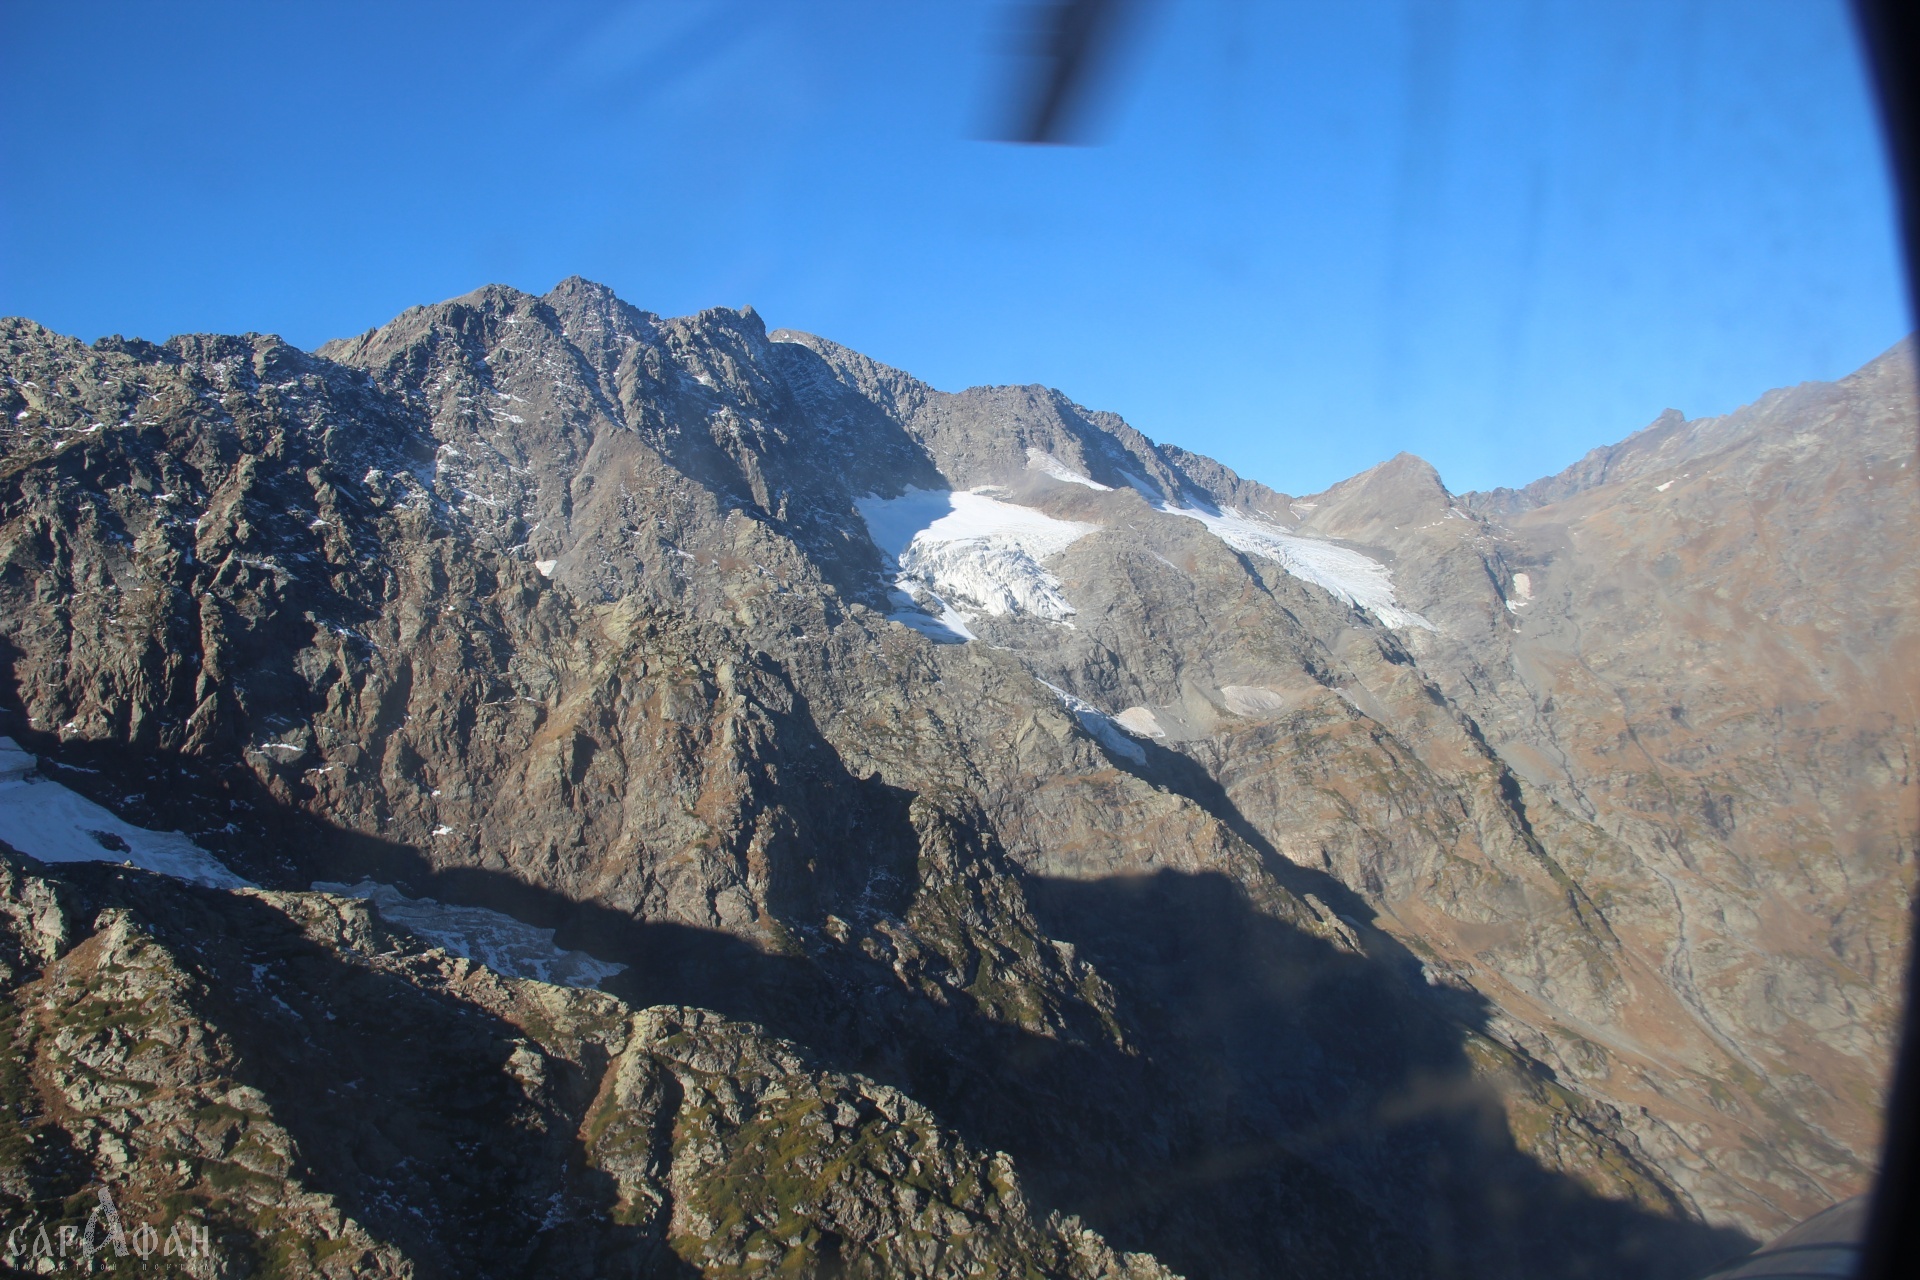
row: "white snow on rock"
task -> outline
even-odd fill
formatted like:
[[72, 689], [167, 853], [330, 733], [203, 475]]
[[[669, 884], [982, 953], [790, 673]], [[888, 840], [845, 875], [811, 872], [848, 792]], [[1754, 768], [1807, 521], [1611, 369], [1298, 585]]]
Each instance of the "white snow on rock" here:
[[[1061, 593], [1061, 582], [1040, 564], [1098, 527], [1054, 518], [1038, 511], [973, 492], [911, 490], [897, 498], [864, 497], [855, 504], [876, 546], [893, 559], [897, 571], [895, 600], [903, 607], [890, 617], [940, 639], [974, 639], [965, 624], [970, 614], [1000, 615], [1023, 614], [1063, 623], [1075, 611]], [[937, 621], [913, 601], [921, 594], [930, 596], [940, 611]]]
[[252, 887], [182, 833], [154, 831], [134, 826], [55, 781], [35, 774], [35, 757], [21, 749], [12, 739], [0, 736], [0, 839], [28, 856], [47, 863], [100, 862], [122, 863], [206, 886], [226, 889]]
[[1141, 706], [1133, 706], [1125, 709], [1113, 717], [1114, 722], [1130, 733], [1138, 737], [1165, 738], [1167, 734], [1151, 710]]
[[1505, 601], [1508, 611], [1516, 614], [1534, 599], [1530, 574], [1523, 572], [1517, 572], [1512, 575], [1512, 595]]
[[1041, 472], [1061, 481], [1083, 486], [1100, 491], [1110, 491], [1110, 487], [1099, 483], [1084, 475], [1074, 471], [1055, 457], [1036, 447], [1029, 446], [1026, 451], [1028, 469]]
[[463, 956], [507, 976], [576, 987], [592, 987], [623, 970], [626, 966], [598, 960], [584, 952], [563, 950], [554, 943], [554, 930], [538, 928], [491, 909], [445, 904], [433, 899], [408, 897], [394, 887], [367, 879], [353, 885], [333, 882], [314, 882], [313, 891], [366, 899], [385, 922], [451, 954]]
[[534, 567], [543, 577], [551, 579], [557, 566], [557, 560], [552, 559], [534, 561]]
[[1091, 704], [1042, 679], [1039, 683], [1052, 692], [1075, 718], [1085, 731], [1111, 753], [1141, 765], [1146, 764], [1145, 750], [1125, 732], [1116, 722]]
[[[20, 852], [45, 863], [118, 862], [216, 889], [255, 888], [182, 833], [154, 831], [134, 826], [55, 781], [36, 774], [37, 759], [7, 737], [0, 737], [0, 839]], [[494, 911], [405, 897], [395, 888], [368, 880], [356, 885], [315, 883], [314, 890], [368, 899], [384, 919], [429, 943], [508, 975], [573, 986], [592, 986], [626, 967], [556, 947], [552, 930], [536, 928]]]
[[[939, 643], [964, 643], [978, 638], [966, 625], [966, 617], [935, 596], [930, 601], [940, 611], [937, 618], [923, 609], [910, 590], [898, 589], [889, 594], [897, 610], [888, 615], [890, 619], [918, 632]], [[912, 585], [908, 578], [896, 579], [896, 588], [903, 584]]]
[[1224, 543], [1242, 553], [1275, 562], [1288, 574], [1318, 586], [1341, 601], [1369, 612], [1390, 628], [1438, 630], [1427, 618], [1397, 606], [1391, 574], [1385, 565], [1354, 549], [1321, 539], [1294, 534], [1232, 508], [1217, 513], [1201, 507], [1176, 507], [1163, 501], [1149, 500], [1158, 511], [1199, 521]]
[[37, 762], [35, 757], [21, 749], [12, 739], [0, 737], [0, 781], [12, 781], [23, 777], [36, 768]]

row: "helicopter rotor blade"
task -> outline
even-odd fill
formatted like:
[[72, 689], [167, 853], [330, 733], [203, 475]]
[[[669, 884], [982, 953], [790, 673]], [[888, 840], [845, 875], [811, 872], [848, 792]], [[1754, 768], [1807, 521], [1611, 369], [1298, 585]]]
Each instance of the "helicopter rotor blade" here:
[[1085, 102], [1111, 67], [1122, 30], [1138, 0], [1044, 0], [1029, 9], [1031, 25], [1023, 58], [1033, 72], [1023, 85], [1016, 84], [1013, 108], [998, 136], [1000, 140], [1028, 144], [1058, 144], [1078, 141], [1076, 127], [1084, 113]]

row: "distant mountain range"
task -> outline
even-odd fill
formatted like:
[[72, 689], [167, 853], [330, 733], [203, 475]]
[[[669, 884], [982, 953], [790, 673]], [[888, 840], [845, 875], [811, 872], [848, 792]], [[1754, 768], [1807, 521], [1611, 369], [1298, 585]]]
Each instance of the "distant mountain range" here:
[[125, 1219], [201, 1223], [225, 1276], [1691, 1276], [1867, 1184], [1892, 1048], [1915, 847], [1920, 527], [1913, 350], [1904, 343], [1845, 380], [1777, 391], [1727, 417], [1657, 423], [1526, 489], [1460, 494], [1407, 454], [1313, 496], [1284, 495], [1039, 386], [943, 392], [831, 342], [727, 309], [663, 320], [577, 278], [539, 298], [493, 286], [307, 354], [263, 335], [77, 342], [20, 319], [0, 322], [0, 1029], [0, 1222], [78, 1222], [105, 1184]]

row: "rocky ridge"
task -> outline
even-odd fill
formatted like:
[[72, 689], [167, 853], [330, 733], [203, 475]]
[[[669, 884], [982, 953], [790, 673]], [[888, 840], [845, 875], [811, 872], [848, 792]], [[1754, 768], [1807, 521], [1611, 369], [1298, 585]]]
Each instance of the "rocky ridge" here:
[[205, 1255], [143, 1258], [162, 1273], [235, 1275], [760, 1274], [777, 1261], [787, 1273], [895, 1276], [1015, 1273], [1142, 1280], [1168, 1274], [1146, 1257], [1117, 1255], [1077, 1221], [1034, 1216], [1005, 1155], [971, 1149], [911, 1099], [868, 1079], [812, 1069], [795, 1047], [704, 1010], [657, 1007], [635, 1012], [611, 996], [506, 978], [389, 929], [359, 900], [325, 895], [197, 890], [137, 872], [89, 871], [52, 883], [0, 866], [11, 943], [5, 1197], [15, 1205], [85, 1203], [93, 1179], [115, 1183], [122, 1220], [199, 1224], [212, 1242]]
[[[46, 775], [146, 828], [182, 831], [267, 891], [176, 888], [210, 917], [378, 919], [306, 885], [362, 878], [507, 912], [625, 970], [593, 994], [381, 960], [396, 996], [499, 1021], [619, 1102], [625, 1157], [543, 1156], [474, 1198], [533, 1216], [544, 1186], [603, 1173], [566, 1259], [489, 1244], [467, 1264], [368, 1209], [373, 1164], [320, 1142], [284, 1163], [384, 1268], [556, 1274], [683, 1265], [720, 1275], [859, 1268], [1045, 1273], [1342, 1274], [1683, 1275], [1861, 1186], [1874, 1145], [1913, 852], [1913, 384], [1905, 347], [1841, 383], [1776, 394], [1724, 420], [1670, 420], [1527, 491], [1458, 496], [1405, 456], [1317, 496], [1282, 495], [1038, 387], [942, 392], [818, 337], [765, 329], [750, 310], [662, 320], [576, 279], [540, 299], [494, 287], [307, 354], [260, 336], [82, 344], [14, 320], [0, 337], [0, 641], [11, 730]], [[16, 1006], [84, 1022], [84, 987], [47, 978], [121, 926], [97, 873], [20, 865], [8, 901], [83, 893], [85, 919], [9, 980]], [[78, 1151], [66, 1191], [120, 1168], [74, 1134], [55, 1061], [30, 1054], [18, 1111]], [[528, 1023], [513, 1001], [563, 1002], [607, 1063], [645, 1042], [630, 1088]], [[521, 1089], [507, 1060], [477, 1050], [441, 1098]], [[661, 1057], [680, 1035], [725, 1044], [724, 1090]], [[917, 493], [937, 518], [891, 549], [866, 516]], [[577, 1098], [535, 1123], [504, 1102], [472, 1132], [579, 1131]], [[886, 1096], [893, 1111], [851, 1166], [836, 1116]], [[260, 1010], [183, 1007], [178, 1024], [249, 1036]], [[367, 965], [365, 947], [305, 931], [330, 965]], [[236, 960], [272, 951], [265, 925], [229, 928]], [[304, 1021], [350, 1011], [317, 991]], [[932, 1151], [910, 1175], [883, 1155]]]

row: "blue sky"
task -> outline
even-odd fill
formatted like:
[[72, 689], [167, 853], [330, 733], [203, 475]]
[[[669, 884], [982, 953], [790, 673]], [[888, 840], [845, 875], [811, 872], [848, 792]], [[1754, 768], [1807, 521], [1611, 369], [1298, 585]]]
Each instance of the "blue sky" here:
[[1670, 404], [1692, 415], [1727, 411], [1772, 386], [1848, 373], [1907, 332], [1888, 180], [1842, 0], [1501, 0], [1160, 0], [1105, 102], [1098, 147], [1022, 149], [979, 139], [1006, 72], [1010, 3], [813, 0], [595, 4], [0, 3], [0, 309], [82, 336], [264, 330], [307, 347], [495, 280], [538, 292], [578, 272], [662, 314], [752, 303], [770, 323], [817, 331], [946, 387], [1040, 381], [1289, 492], [1307, 493], [1404, 449], [1432, 459], [1455, 489], [1524, 482], [1639, 428]]

